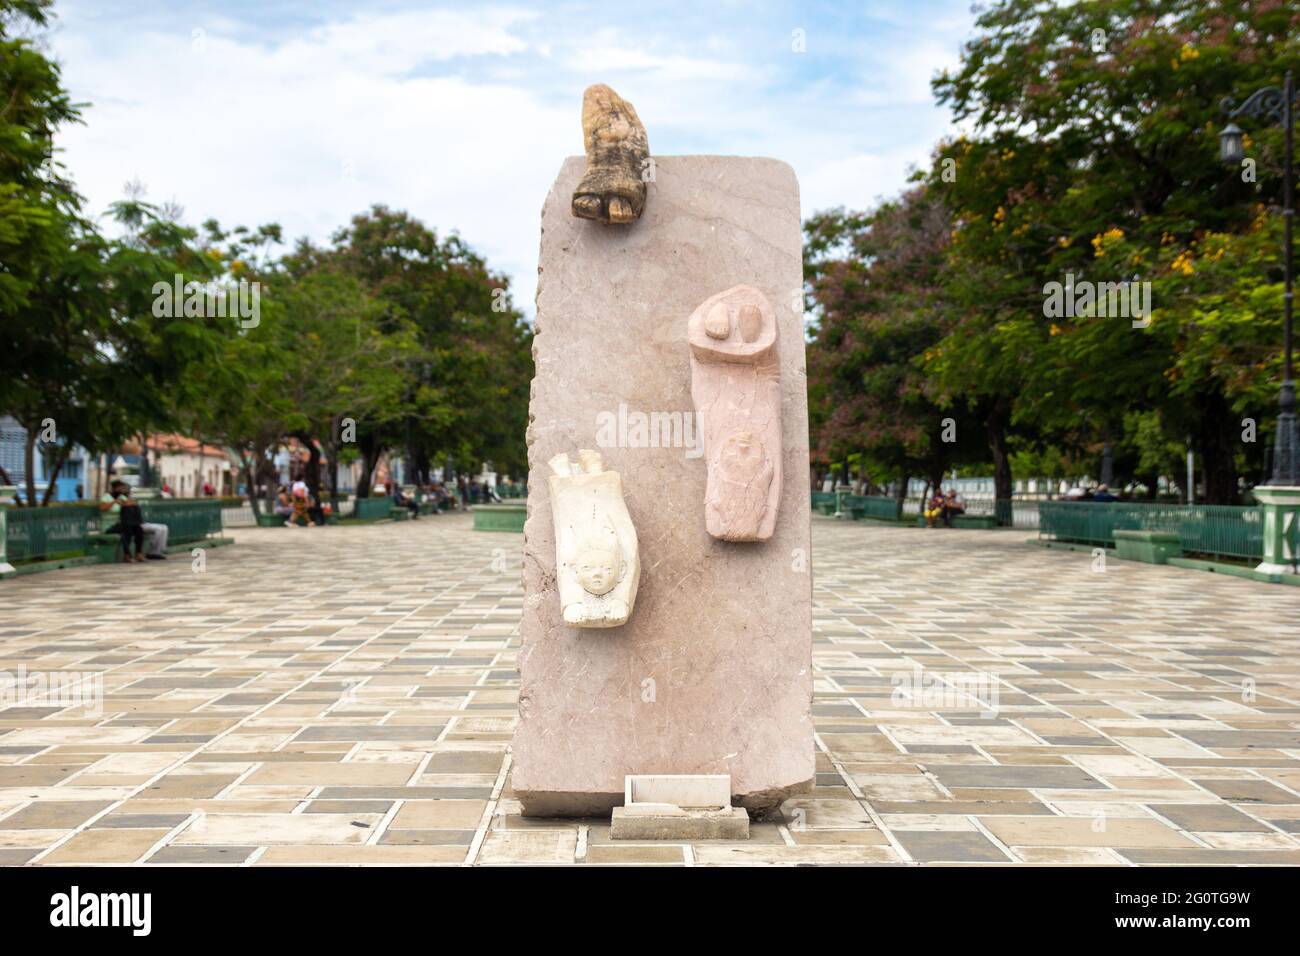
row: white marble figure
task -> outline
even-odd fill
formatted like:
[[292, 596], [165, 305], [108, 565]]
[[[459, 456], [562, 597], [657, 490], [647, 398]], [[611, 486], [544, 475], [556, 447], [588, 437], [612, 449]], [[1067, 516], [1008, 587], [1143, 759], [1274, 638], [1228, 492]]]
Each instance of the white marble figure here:
[[634, 606], [640, 571], [637, 536], [623, 498], [622, 480], [618, 472], [604, 471], [600, 452], [580, 449], [576, 466], [565, 454], [557, 455], [548, 461], [553, 473], [548, 479], [556, 545], [558, 587], [564, 622], [574, 627], [591, 628], [617, 627], [627, 622]]

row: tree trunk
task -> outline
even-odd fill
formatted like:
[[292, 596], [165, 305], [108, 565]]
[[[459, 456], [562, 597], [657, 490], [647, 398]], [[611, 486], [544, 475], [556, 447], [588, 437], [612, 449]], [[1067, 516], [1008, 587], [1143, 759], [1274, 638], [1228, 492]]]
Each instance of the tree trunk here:
[[327, 443], [326, 450], [329, 463], [328, 472], [331, 506], [333, 508], [339, 497], [338, 483], [339, 457], [339, 444], [331, 438]]
[[1195, 446], [1202, 459], [1202, 476], [1205, 488], [1204, 503], [1230, 505], [1239, 503], [1235, 458], [1240, 427], [1222, 394], [1216, 391], [1198, 398], [1196, 404], [1199, 422]]
[[61, 448], [53, 469], [47, 480], [47, 487], [41, 503], [42, 507], [48, 506], [55, 488], [57, 479], [65, 462], [70, 455], [72, 446], [69, 443]]
[[383, 449], [381, 444], [371, 435], [363, 435], [358, 442], [361, 453], [361, 462], [362, 466], [356, 491], [357, 498], [368, 498], [373, 484], [374, 472]]
[[1155, 501], [1158, 494], [1158, 489], [1159, 475], [1158, 472], [1145, 477], [1141, 479], [1142, 483], [1148, 488], [1146, 499], [1150, 501]]
[[994, 467], [995, 512], [998, 517], [999, 524], [1010, 523], [1011, 502], [1014, 486], [1007, 442], [1007, 430], [1011, 410], [1010, 401], [1002, 396], [994, 401], [986, 420], [988, 439]]
[[261, 514], [257, 492], [257, 477], [253, 459], [245, 448], [240, 447], [239, 451], [242, 471], [247, 488], [251, 509], [257, 522]]
[[305, 478], [309, 493], [319, 506], [320, 500], [320, 463], [321, 457], [319, 447], [306, 432], [299, 432], [294, 435], [307, 446], [309, 455]]
[[35, 428], [29, 427], [24, 424], [26, 430], [25, 437], [24, 460], [26, 475], [27, 492], [24, 499], [24, 504], [29, 507], [35, 506], [36, 494], [35, 459], [35, 445], [37, 433]]

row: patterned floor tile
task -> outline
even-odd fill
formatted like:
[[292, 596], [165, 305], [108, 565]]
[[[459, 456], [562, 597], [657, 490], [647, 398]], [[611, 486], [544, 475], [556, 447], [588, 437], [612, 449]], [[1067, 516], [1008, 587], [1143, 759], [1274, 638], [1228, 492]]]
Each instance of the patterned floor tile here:
[[[7, 623], [0, 637], [0, 671], [94, 671], [104, 682], [98, 712], [28, 704], [0, 709], [0, 866], [147, 861], [157, 865], [795, 865], [808, 864], [957, 865], [1300, 864], [1300, 649], [1293, 638], [1300, 590], [1117, 560], [1094, 574], [1090, 555], [1029, 548], [1023, 532], [932, 531], [814, 518], [814, 707], [818, 751], [816, 792], [789, 802], [776, 820], [754, 822], [747, 843], [625, 844], [608, 839], [608, 821], [542, 821], [520, 818], [505, 769], [516, 715], [521, 539], [471, 531], [467, 515], [445, 515], [419, 521], [311, 530], [236, 529], [237, 547], [212, 550], [201, 574], [187, 562], [71, 569], [0, 582]], [[101, 599], [109, 581], [121, 600]]]

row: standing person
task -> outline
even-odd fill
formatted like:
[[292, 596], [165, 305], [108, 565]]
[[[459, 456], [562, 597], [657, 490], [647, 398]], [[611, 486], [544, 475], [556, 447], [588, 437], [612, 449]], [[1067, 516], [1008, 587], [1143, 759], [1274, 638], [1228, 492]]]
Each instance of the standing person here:
[[463, 474], [457, 477], [457, 489], [460, 502], [460, 510], [468, 510], [469, 492], [468, 482]]
[[309, 493], [306, 495], [307, 505], [306, 513], [309, 519], [314, 525], [324, 527], [326, 523], [325, 513], [323, 508], [315, 497]]

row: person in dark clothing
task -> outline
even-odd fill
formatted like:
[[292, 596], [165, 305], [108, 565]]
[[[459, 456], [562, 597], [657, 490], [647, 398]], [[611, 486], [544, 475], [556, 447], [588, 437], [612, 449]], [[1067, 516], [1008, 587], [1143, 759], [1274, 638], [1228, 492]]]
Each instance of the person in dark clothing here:
[[396, 507], [405, 507], [410, 513], [412, 519], [418, 519], [419, 515], [419, 505], [415, 495], [409, 496], [405, 495], [401, 488], [394, 485], [391, 496]]
[[[128, 488], [123, 496], [119, 497], [119, 524], [123, 557], [124, 562], [142, 562], [146, 559], [143, 554], [143, 544], [145, 536], [143, 518], [139, 504], [131, 496]], [[132, 560], [130, 545], [133, 540], [135, 544], [135, 556]]]

